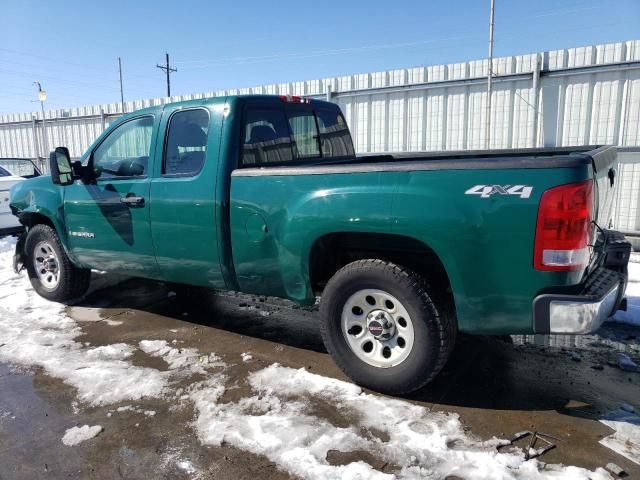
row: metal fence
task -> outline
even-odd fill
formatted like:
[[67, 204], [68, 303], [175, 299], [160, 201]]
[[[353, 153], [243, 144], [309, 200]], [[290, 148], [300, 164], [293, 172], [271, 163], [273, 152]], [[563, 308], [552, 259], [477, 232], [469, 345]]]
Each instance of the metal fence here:
[[[241, 94], [288, 94], [327, 99], [340, 104], [352, 132], [356, 149], [360, 153], [394, 151], [427, 151], [602, 144], [614, 144], [623, 147], [640, 147], [640, 40], [610, 44], [566, 49], [494, 59], [490, 144], [486, 136], [487, 94], [488, 60], [395, 70], [171, 97], [135, 101], [125, 104], [126, 111], [182, 100]], [[25, 113], [0, 116], [0, 157], [15, 156], [41, 159], [52, 146], [64, 145], [70, 148], [72, 156], [80, 156], [109, 123], [122, 114], [120, 103], [45, 112], [44, 123], [41, 113]], [[622, 155], [622, 188], [617, 201], [616, 220], [618, 229], [640, 232], [639, 152], [631, 150]]]
[[634, 245], [636, 251], [640, 250], [640, 147], [620, 148], [618, 155], [620, 163], [618, 175], [619, 181], [617, 196], [614, 203], [614, 208], [613, 223], [617, 229], [627, 234]]

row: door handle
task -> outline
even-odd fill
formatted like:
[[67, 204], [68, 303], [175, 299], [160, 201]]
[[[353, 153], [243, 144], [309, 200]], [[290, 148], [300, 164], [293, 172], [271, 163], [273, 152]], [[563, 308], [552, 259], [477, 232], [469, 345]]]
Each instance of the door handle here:
[[131, 195], [132, 194], [120, 198], [120, 202], [128, 206], [143, 206], [144, 204], [144, 198], [139, 196]]

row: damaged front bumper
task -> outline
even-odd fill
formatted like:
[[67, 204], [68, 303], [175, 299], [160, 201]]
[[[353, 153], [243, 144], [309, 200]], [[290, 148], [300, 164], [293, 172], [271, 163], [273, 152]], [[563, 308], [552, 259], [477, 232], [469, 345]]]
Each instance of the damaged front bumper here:
[[546, 334], [587, 334], [595, 331], [622, 306], [623, 309], [626, 303], [624, 296], [628, 279], [627, 267], [631, 250], [631, 246], [619, 232], [607, 231], [602, 264], [591, 273], [583, 284], [577, 287], [575, 293], [544, 293], [534, 298], [533, 305], [534, 327], [535, 333]]

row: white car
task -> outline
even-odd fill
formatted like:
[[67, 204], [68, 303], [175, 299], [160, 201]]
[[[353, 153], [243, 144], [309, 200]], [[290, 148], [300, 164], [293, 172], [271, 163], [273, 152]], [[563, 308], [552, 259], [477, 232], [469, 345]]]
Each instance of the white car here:
[[12, 213], [9, 206], [10, 202], [10, 188], [15, 184], [29, 178], [40, 175], [40, 172], [30, 160], [26, 159], [0, 159], [0, 236], [19, 232], [24, 228]]

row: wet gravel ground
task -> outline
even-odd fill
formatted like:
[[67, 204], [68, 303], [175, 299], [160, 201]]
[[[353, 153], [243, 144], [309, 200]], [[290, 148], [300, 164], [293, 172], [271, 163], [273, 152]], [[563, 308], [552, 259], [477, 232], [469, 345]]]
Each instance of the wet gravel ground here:
[[[548, 463], [565, 463], [593, 469], [613, 462], [624, 468], [632, 478], [640, 478], [640, 467], [597, 443], [612, 431], [596, 419], [625, 402], [640, 410], [640, 373], [623, 371], [616, 365], [618, 351], [640, 360], [640, 329], [608, 323], [597, 335], [585, 337], [518, 336], [499, 338], [461, 336], [450, 363], [433, 383], [407, 399], [439, 411], [458, 413], [466, 427], [479, 438], [507, 437], [524, 430], [544, 432], [558, 438], [556, 447], [540, 459]], [[229, 447], [202, 447], [190, 424], [195, 412], [190, 408], [176, 409], [169, 399], [154, 399], [133, 402], [139, 411], [116, 412], [118, 405], [91, 408], [77, 403], [74, 389], [35, 370], [27, 370], [0, 363], [0, 479], [125, 478], [172, 478], [269, 479], [290, 478], [265, 458]], [[347, 380], [326, 354], [319, 335], [317, 310], [299, 308], [278, 299], [223, 293], [213, 295], [199, 291], [186, 295], [170, 295], [171, 288], [161, 283], [133, 279], [109, 289], [96, 292], [79, 305], [68, 308], [68, 313], [80, 324], [83, 334], [78, 340], [97, 346], [122, 342], [134, 344], [146, 339], [164, 339], [180, 346], [215, 352], [231, 366], [228, 374], [238, 379], [238, 388], [228, 390], [221, 401], [232, 401], [246, 394], [242, 381], [248, 373], [276, 362], [331, 377]], [[60, 441], [67, 427], [84, 424], [104, 426], [104, 431], [95, 439], [71, 448]], [[369, 453], [361, 452], [329, 452], [328, 461], [339, 465], [362, 459], [384, 472], [393, 467], [379, 464]], [[352, 420], [318, 402], [315, 413], [337, 425], [349, 425]], [[162, 369], [167, 367], [159, 358], [133, 355], [132, 363]], [[254, 360], [243, 363], [241, 354], [249, 351]], [[144, 410], [155, 410], [155, 416], [143, 415]]]

